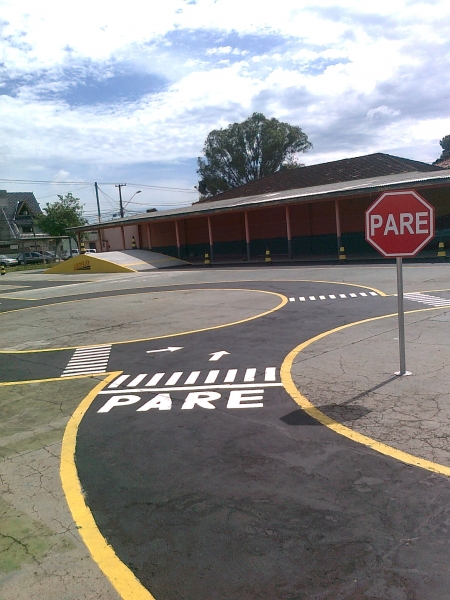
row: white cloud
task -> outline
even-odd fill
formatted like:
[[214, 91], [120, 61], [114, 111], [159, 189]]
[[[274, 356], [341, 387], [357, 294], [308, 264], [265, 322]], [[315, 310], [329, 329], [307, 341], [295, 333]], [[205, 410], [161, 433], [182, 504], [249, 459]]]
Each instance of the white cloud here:
[[[129, 166], [154, 161], [192, 159], [199, 155], [208, 131], [243, 119], [255, 109], [301, 126], [315, 145], [314, 151], [303, 158], [305, 163], [398, 148], [418, 159], [422, 148], [424, 160], [433, 161], [440, 152], [438, 140], [450, 131], [450, 104], [446, 85], [450, 59], [450, 2], [438, 0], [431, 6], [426, 1], [381, 0], [375, 5], [357, 0], [279, 0], [275, 5], [254, 0], [200, 0], [194, 5], [181, 0], [149, 1], [129, 0], [126, 6], [109, 0], [81, 0], [73, 5], [55, 0], [0, 0], [4, 25], [0, 60], [5, 66], [5, 83], [0, 101], [1, 121], [0, 163], [4, 173], [16, 173], [18, 164], [27, 172], [61, 181], [89, 179], [87, 165]], [[98, 105], [71, 105], [64, 92], [79, 82], [86, 86], [87, 74], [92, 80], [109, 77], [113, 83], [117, 68], [140, 74], [157, 74], [166, 79], [166, 85], [131, 101], [113, 99]], [[132, 80], [116, 85], [133, 86]]]
[[395, 116], [399, 115], [401, 111], [390, 108], [389, 107], [385, 105], [381, 105], [376, 108], [372, 109], [370, 109], [367, 113], [367, 118], [372, 119], [376, 117], [378, 115], [389, 116], [387, 117]]

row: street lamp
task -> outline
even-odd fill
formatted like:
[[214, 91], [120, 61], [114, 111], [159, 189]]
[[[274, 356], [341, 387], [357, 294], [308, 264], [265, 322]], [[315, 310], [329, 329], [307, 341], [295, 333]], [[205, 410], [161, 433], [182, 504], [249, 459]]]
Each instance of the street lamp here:
[[135, 192], [128, 201], [123, 208], [124, 210], [126, 207], [131, 201], [134, 197], [136, 195], [142, 192], [140, 191], [142, 190], [139, 190]]

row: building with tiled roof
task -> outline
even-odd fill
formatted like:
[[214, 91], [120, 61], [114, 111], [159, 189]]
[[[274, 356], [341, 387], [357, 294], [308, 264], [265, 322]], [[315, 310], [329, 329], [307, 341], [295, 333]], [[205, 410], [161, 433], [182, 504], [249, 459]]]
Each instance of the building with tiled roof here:
[[438, 166], [381, 153], [369, 155], [281, 171], [189, 206], [126, 217], [122, 219], [74, 228], [70, 230], [79, 235], [93, 229], [98, 230], [99, 250], [124, 250], [138, 247], [189, 260], [202, 260], [206, 253], [211, 263], [226, 260], [264, 260], [267, 250], [278, 259], [300, 260], [335, 259], [345, 254], [348, 260], [379, 257], [374, 248], [365, 239], [365, 211], [383, 193], [389, 191], [415, 190], [435, 207], [436, 237], [421, 252], [422, 257], [436, 257], [439, 241], [450, 245], [450, 170]]
[[42, 213], [41, 209], [35, 197], [33, 192], [8, 192], [5, 190], [0, 190], [0, 241], [7, 242], [14, 240], [20, 240], [34, 236], [39, 233], [35, 225], [35, 218]]
[[271, 193], [279, 192], [291, 189], [298, 189], [321, 185], [325, 185], [348, 181], [399, 174], [409, 172], [428, 172], [435, 171], [440, 168], [430, 164], [381, 153], [377, 153], [368, 155], [280, 171], [211, 197], [200, 200], [200, 202], [206, 202]]

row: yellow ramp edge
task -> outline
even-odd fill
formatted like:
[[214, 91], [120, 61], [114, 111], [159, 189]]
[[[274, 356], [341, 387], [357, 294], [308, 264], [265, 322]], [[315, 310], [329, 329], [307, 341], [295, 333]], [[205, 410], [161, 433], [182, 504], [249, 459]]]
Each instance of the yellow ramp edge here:
[[81, 273], [89, 272], [94, 273], [132, 273], [136, 272], [134, 269], [106, 260], [98, 258], [92, 254], [86, 254], [84, 255], [78, 255], [60, 263], [44, 271], [47, 274], [58, 274]]

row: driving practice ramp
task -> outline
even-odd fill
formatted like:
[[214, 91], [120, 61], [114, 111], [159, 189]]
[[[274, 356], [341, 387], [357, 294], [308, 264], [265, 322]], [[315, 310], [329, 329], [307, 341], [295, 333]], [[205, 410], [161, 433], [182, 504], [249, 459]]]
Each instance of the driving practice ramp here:
[[113, 251], [101, 253], [87, 253], [83, 255], [77, 255], [46, 270], [45, 273], [52, 273], [59, 274], [91, 272], [96, 273], [120, 273], [142, 271], [172, 267], [180, 267], [189, 265], [190, 264], [177, 258], [154, 252], [145, 250], [127, 250], [125, 251]]

